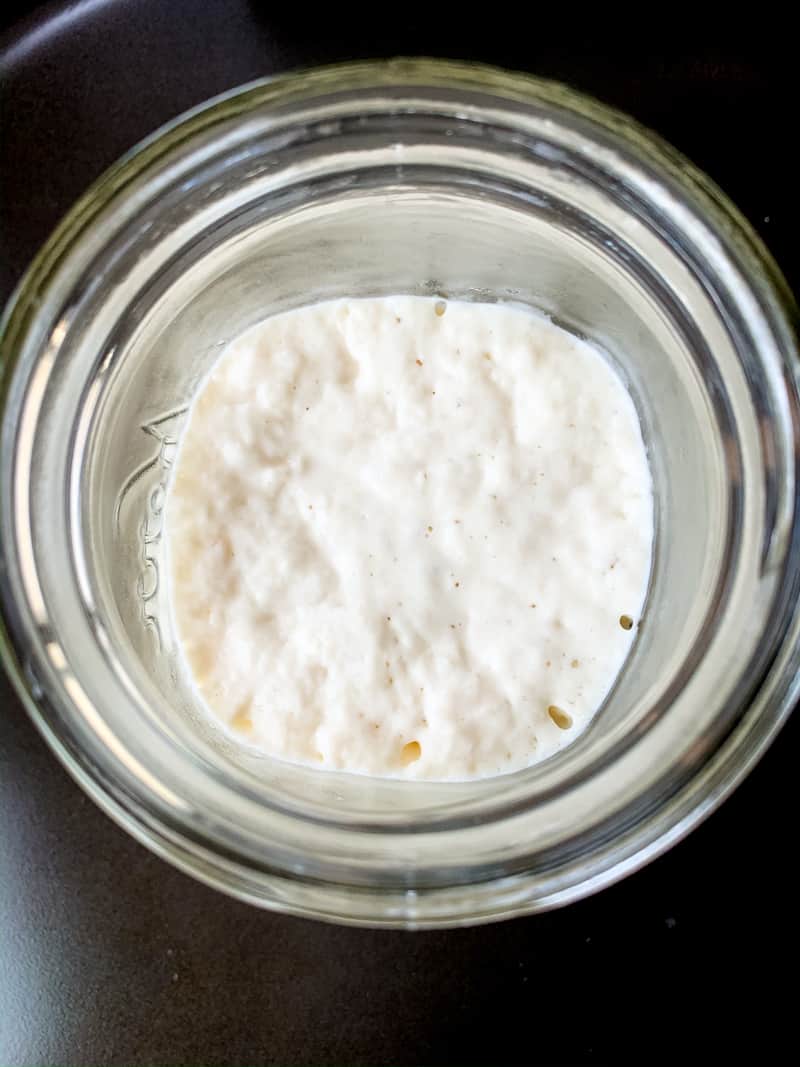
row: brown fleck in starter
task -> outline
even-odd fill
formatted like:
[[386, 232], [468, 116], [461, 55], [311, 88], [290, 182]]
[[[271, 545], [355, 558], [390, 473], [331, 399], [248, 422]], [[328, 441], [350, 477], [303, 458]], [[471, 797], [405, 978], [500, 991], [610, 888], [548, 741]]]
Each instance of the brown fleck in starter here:
[[557, 727], [563, 730], [569, 729], [572, 725], [573, 721], [571, 716], [562, 709], [554, 705], [548, 706], [548, 715]]
[[401, 751], [401, 763], [406, 766], [417, 760], [421, 757], [421, 747], [419, 741], [413, 740], [404, 745]]

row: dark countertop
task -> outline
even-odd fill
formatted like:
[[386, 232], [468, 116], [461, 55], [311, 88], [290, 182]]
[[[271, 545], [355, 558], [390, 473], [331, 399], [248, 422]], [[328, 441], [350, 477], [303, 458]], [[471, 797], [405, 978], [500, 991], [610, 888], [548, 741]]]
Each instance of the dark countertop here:
[[[690, 838], [626, 882], [559, 912], [469, 930], [412, 934], [348, 929], [262, 913], [193, 882], [128, 838], [83, 795], [44, 746], [5, 680], [0, 678], [0, 1067], [40, 1064], [486, 1064], [606, 1062], [661, 1056], [787, 1058], [796, 1042], [791, 974], [798, 947], [793, 856], [796, 767], [800, 726], [795, 716], [748, 782]], [[358, 56], [422, 53], [476, 58], [567, 80], [629, 111], [664, 135], [717, 179], [761, 232], [796, 291], [800, 288], [798, 184], [785, 139], [797, 140], [795, 64], [779, 26], [761, 27], [754, 11], [747, 27], [668, 27], [658, 38], [551, 12], [525, 31], [507, 13], [500, 29], [454, 17], [452, 10], [379, 9], [368, 20], [336, 7], [320, 19], [306, 9], [279, 14], [255, 0], [88, 0], [39, 7], [0, 38], [0, 295], [3, 300], [62, 212], [108, 164], [163, 121], [230, 86], [292, 66]], [[16, 15], [35, 8], [12, 3]]]

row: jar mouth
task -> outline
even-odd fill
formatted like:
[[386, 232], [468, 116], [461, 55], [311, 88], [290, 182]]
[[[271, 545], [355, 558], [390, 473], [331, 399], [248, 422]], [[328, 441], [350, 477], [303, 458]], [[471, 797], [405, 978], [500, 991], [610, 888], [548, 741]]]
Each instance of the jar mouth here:
[[[148, 846], [196, 876], [262, 906], [345, 921], [392, 925], [452, 925], [544, 909], [583, 896], [635, 869], [685, 834], [723, 799], [755, 763], [789, 713], [796, 697], [799, 567], [795, 445], [798, 424], [796, 310], [776, 267], [745, 221], [718, 190], [679, 155], [630, 120], [561, 86], [480, 66], [429, 60], [345, 64], [258, 82], [229, 93], [164, 127], [115, 166], [83, 197], [45, 245], [11, 300], [0, 330], [2, 420], [0, 638], [4, 661], [34, 720], [65, 765], [101, 806]], [[346, 281], [366, 296], [401, 290], [535, 303], [575, 332], [601, 341], [620, 364], [640, 408], [660, 489], [657, 554], [644, 628], [624, 677], [590, 730], [559, 757], [528, 772], [468, 783], [377, 782], [260, 761], [229, 749], [182, 707], [159, 582], [160, 500], [188, 395], [232, 325], [259, 314], [347, 292]], [[183, 354], [200, 334], [209, 341], [201, 358]], [[367, 245], [373, 231], [382, 233], [383, 259]], [[322, 266], [306, 286], [312, 253]], [[623, 362], [638, 337], [636, 360]]]

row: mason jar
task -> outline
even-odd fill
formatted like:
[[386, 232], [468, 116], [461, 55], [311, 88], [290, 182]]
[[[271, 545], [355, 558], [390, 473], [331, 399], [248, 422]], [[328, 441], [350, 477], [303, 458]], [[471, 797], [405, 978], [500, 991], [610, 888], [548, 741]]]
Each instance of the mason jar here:
[[[591, 893], [649, 861], [700, 822], [751, 769], [784, 722], [798, 693], [797, 353], [792, 299], [762, 244], [724, 196], [676, 152], [620, 114], [558, 85], [478, 66], [418, 59], [347, 65], [277, 77], [229, 93], [169, 124], [112, 168], [75, 206], [36, 258], [8, 307], [2, 329], [1, 638], [5, 662], [37, 727], [78, 782], [118, 823], [167, 860], [232, 895], [277, 910], [353, 923], [414, 927], [466, 924], [549, 908]], [[548, 761], [510, 775], [462, 782], [383, 780], [287, 764], [238, 744], [204, 712], [181, 667], [165, 581], [163, 507], [175, 451], [194, 392], [228, 341], [271, 314], [325, 299], [401, 293], [529, 305], [608, 352], [638, 407], [655, 486], [655, 547], [649, 592], [636, 642], [616, 685], [584, 735]]]

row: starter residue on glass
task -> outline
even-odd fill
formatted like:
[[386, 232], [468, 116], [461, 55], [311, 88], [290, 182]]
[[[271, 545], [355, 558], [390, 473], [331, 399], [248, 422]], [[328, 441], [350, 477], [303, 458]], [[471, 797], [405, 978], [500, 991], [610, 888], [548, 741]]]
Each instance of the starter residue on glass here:
[[172, 607], [184, 658], [207, 708], [240, 738], [274, 756], [331, 770], [426, 779], [463, 779], [509, 772], [542, 760], [570, 742], [586, 727], [613, 684], [634, 639], [649, 576], [653, 530], [651, 480], [638, 419], [630, 396], [606, 358], [541, 317], [514, 307], [401, 296], [328, 302], [269, 318], [231, 343], [196, 396], [180, 446], [166, 511]]

